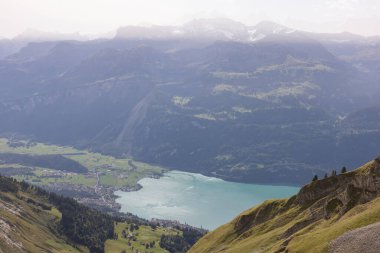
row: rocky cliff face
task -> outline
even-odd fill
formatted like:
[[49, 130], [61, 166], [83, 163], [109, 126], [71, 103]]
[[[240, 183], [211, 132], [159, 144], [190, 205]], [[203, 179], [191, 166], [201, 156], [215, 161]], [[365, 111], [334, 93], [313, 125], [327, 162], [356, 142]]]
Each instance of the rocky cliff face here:
[[295, 204], [302, 205], [311, 205], [310, 209], [316, 209], [323, 206], [323, 218], [329, 218], [332, 212], [337, 212], [342, 215], [355, 206], [359, 204], [363, 204], [372, 200], [380, 196], [380, 159], [375, 159], [374, 161], [369, 163], [357, 170], [336, 176], [332, 176], [325, 179], [313, 182], [303, 187], [297, 195], [295, 199]]

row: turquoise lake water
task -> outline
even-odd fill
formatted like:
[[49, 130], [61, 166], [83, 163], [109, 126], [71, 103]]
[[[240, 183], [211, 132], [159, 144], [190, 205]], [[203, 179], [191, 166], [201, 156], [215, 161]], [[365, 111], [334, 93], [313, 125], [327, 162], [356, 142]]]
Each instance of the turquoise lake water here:
[[279, 198], [287, 198], [297, 193], [300, 188], [285, 186], [277, 186], [237, 183], [224, 181], [216, 178], [204, 176], [200, 174], [191, 173], [176, 171], [170, 171], [159, 179], [145, 178], [138, 182], [144, 187], [141, 190], [133, 192], [126, 192], [118, 191], [114, 194], [120, 197], [116, 201], [122, 205], [121, 212], [129, 212], [147, 219], [155, 218], [175, 220], [195, 226], [209, 229], [213, 229], [229, 221], [243, 211], [268, 199]]

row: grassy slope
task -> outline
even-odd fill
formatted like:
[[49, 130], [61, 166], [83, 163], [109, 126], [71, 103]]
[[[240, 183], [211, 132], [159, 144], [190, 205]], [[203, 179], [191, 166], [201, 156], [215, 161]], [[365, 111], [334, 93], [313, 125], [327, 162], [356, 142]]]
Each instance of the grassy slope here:
[[[135, 241], [122, 238], [122, 230], [127, 230], [126, 227], [129, 224], [123, 223], [118, 223], [115, 228], [115, 232], [119, 235], [117, 240], [107, 240], [105, 248], [106, 253], [119, 253], [124, 250], [128, 253], [132, 253], [132, 246], [134, 250], [138, 250], [141, 252], [165, 253], [169, 252], [159, 246], [160, 239], [163, 234], [167, 235], [181, 233], [181, 232], [173, 229], [158, 227], [154, 230], [149, 226], [142, 226], [137, 230], [134, 231], [133, 234], [138, 239]], [[145, 244], [155, 241], [155, 247], [147, 250], [145, 247]], [[131, 242], [131, 246], [127, 245], [129, 240]]]
[[[286, 205], [289, 200], [275, 200], [271, 201], [267, 201], [257, 207], [247, 210], [230, 222], [211, 232], [198, 241], [190, 251], [190, 253], [201, 252], [217, 252], [222, 251], [226, 253], [231, 252], [275, 252], [286, 240], [286, 238], [280, 238], [283, 233], [298, 222], [303, 220], [310, 215], [310, 209], [296, 205], [289, 208], [263, 223], [253, 226], [248, 226], [248, 230], [243, 232], [237, 232], [236, 226], [243, 217], [251, 215], [258, 210], [265, 210], [264, 216], [270, 216], [271, 212], [275, 212]], [[330, 219], [321, 219], [307, 226], [294, 234], [287, 246], [288, 252], [327, 252], [329, 242], [348, 231], [380, 221], [380, 198], [376, 198], [368, 203], [356, 206], [342, 216], [341, 217], [335, 216]], [[354, 172], [358, 174], [367, 173], [373, 163], [368, 163]], [[265, 207], [271, 207], [266, 209]]]
[[[59, 211], [54, 208], [50, 211], [44, 210], [37, 206], [27, 203], [27, 202], [16, 197], [12, 194], [0, 192], [0, 219], [8, 224], [10, 229], [0, 230], [0, 232], [7, 236], [10, 241], [0, 236], [0, 252], [14, 252], [14, 253], [27, 251], [32, 252], [41, 252], [42, 249], [48, 252], [60, 252], [64, 253], [69, 252], [87, 252], [85, 248], [77, 249], [66, 243], [63, 239], [58, 236], [55, 230], [61, 215]], [[20, 193], [20, 197], [28, 198], [43, 203], [43, 200], [29, 194], [24, 193]], [[20, 244], [20, 248], [13, 246], [11, 246], [12, 242]]]

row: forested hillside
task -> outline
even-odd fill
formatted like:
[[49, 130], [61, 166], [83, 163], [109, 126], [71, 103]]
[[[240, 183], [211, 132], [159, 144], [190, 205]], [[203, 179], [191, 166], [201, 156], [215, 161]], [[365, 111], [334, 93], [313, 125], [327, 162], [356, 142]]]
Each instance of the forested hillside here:
[[[87, 41], [52, 41], [31, 43], [0, 61], [0, 133], [7, 137], [17, 136], [42, 142], [88, 149], [119, 157], [132, 157], [139, 160], [181, 170], [199, 172], [229, 180], [246, 182], [303, 184], [315, 173], [322, 175], [328, 170], [345, 165], [354, 168], [379, 153], [377, 145], [380, 139], [378, 118], [374, 117], [379, 106], [379, 61], [378, 52], [380, 39], [344, 34], [318, 34], [299, 31], [269, 22], [249, 26], [227, 19], [218, 20], [197, 20], [179, 27], [127, 27], [119, 29], [114, 39]], [[182, 35], [175, 35], [174, 31], [183, 31]], [[358, 113], [364, 118], [356, 120]]]

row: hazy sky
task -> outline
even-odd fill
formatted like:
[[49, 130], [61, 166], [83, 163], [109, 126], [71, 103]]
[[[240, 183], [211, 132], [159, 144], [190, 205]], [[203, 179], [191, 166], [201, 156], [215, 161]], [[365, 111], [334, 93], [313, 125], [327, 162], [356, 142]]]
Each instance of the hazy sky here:
[[380, 35], [380, 0], [138, 0], [134, 1], [130, 0], [0, 0], [0, 36], [11, 37], [29, 28], [46, 31], [70, 33], [75, 32], [86, 34], [102, 33], [111, 31], [123, 25], [147, 23], [166, 25], [173, 24], [181, 24], [194, 18], [227, 17], [248, 24], [254, 24], [263, 20], [271, 20], [294, 28], [311, 31], [326, 32], [336, 32], [347, 31], [367, 35]]

